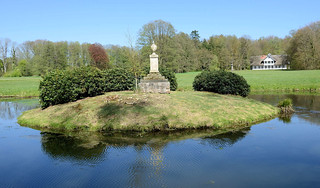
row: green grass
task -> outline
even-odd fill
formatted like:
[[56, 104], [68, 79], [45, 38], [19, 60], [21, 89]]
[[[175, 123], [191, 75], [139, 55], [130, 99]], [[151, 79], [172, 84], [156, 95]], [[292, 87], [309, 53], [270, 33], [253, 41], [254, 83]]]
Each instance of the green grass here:
[[39, 92], [38, 90], [41, 77], [0, 77], [0, 96], [3, 97], [32, 97], [39, 96]]
[[19, 124], [35, 128], [39, 127], [55, 129], [78, 130], [86, 130], [90, 131], [109, 130], [145, 131], [160, 130], [177, 130], [181, 129], [212, 128], [218, 129], [237, 128], [248, 125], [274, 117], [278, 113], [278, 109], [270, 105], [253, 100], [236, 96], [221, 95], [207, 92], [194, 92], [190, 91], [182, 92], [173, 92], [169, 95], [159, 94], [135, 94], [132, 92], [112, 92], [99, 96], [85, 99], [70, 103], [50, 107], [44, 110], [36, 109], [24, 112], [18, 119]]
[[[251, 92], [272, 92], [277, 91], [281, 92], [304, 91], [313, 91], [315, 90], [320, 91], [320, 70], [312, 70], [290, 71], [278, 71], [280, 70], [272, 71], [254, 71], [249, 70], [245, 71], [235, 71], [233, 72], [242, 76], [246, 79], [248, 83], [251, 87]], [[192, 84], [195, 76], [201, 72], [189, 72], [187, 73], [180, 73], [176, 74], [177, 79], [178, 83], [178, 89], [183, 90], [192, 90]]]
[[[296, 71], [253, 71], [250, 70], [246, 71], [233, 71], [236, 73], [243, 76], [247, 81], [251, 87], [251, 91], [255, 93], [262, 92], [286, 92], [286, 93], [294, 91], [306, 91], [315, 90], [320, 91], [320, 70]], [[39, 96], [38, 88], [41, 77], [0, 77], [0, 97], [22, 97]], [[195, 76], [201, 72], [189, 72], [187, 73], [177, 73], [176, 75], [178, 83], [178, 90], [182, 90], [189, 91], [193, 90], [192, 88], [192, 84]]]

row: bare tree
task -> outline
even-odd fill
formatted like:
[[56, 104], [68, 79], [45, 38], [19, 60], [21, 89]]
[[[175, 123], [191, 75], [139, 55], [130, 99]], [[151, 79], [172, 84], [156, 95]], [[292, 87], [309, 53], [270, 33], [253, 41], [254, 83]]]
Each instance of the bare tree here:
[[11, 40], [6, 38], [7, 39], [1, 40], [0, 41], [0, 55], [2, 58], [3, 68], [3, 72], [5, 73], [7, 72], [8, 60], [8, 53], [9, 45], [11, 44]]
[[134, 39], [133, 38], [129, 31], [128, 31], [126, 35], [126, 37], [128, 41], [129, 49], [128, 47], [127, 54], [128, 60], [130, 64], [131, 69], [134, 74], [135, 80], [135, 89], [139, 88], [138, 87], [138, 79], [139, 77], [142, 73], [143, 72], [141, 64], [138, 57], [138, 53], [133, 44]]

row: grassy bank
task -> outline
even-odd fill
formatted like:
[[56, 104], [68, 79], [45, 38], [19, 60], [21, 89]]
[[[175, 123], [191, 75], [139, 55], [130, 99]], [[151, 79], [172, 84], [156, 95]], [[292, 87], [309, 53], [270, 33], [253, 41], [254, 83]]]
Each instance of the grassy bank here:
[[203, 128], [210, 127], [218, 129], [223, 129], [242, 126], [269, 119], [278, 113], [278, 109], [270, 105], [253, 100], [234, 96], [228, 96], [205, 92], [193, 92], [173, 92], [169, 95], [153, 94], [133, 94], [133, 92], [113, 92], [97, 97], [89, 98], [66, 104], [53, 106], [44, 110], [36, 109], [24, 112], [17, 120], [20, 125], [38, 128], [40, 127], [58, 129], [98, 131], [101, 130], [131, 130], [140, 131], [163, 130], [197, 128]]
[[[246, 71], [235, 71], [233, 72], [242, 76], [246, 79], [248, 83], [251, 87], [251, 91], [256, 92], [271, 92], [275, 91], [284, 92], [301, 91], [305, 91], [309, 92], [310, 90], [314, 91], [315, 90], [320, 91], [320, 70], [314, 70], [292, 71], [278, 71], [280, 70], [272, 71], [253, 71], [250, 70]], [[194, 77], [201, 72], [190, 72], [188, 73], [180, 73], [176, 74], [178, 83], [178, 87], [184, 90], [192, 90], [192, 85]]]
[[41, 77], [0, 77], [0, 97], [34, 97], [39, 96], [39, 92], [38, 90]]

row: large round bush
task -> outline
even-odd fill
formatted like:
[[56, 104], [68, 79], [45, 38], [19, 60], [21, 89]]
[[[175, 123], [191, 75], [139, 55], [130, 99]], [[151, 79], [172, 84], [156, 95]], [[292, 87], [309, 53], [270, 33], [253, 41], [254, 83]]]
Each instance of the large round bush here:
[[231, 72], [221, 71], [205, 71], [200, 74], [196, 76], [194, 80], [193, 85], [194, 90], [199, 91], [208, 91], [217, 93], [222, 94], [226, 94], [239, 95], [243, 97], [245, 97], [249, 95], [250, 91], [250, 86], [247, 82], [242, 76], [235, 74]]

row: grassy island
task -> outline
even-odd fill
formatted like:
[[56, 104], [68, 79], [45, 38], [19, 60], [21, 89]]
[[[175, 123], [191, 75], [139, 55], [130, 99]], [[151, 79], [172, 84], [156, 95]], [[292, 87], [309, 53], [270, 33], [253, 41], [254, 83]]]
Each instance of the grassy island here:
[[99, 131], [110, 130], [121, 131], [125, 130], [132, 131], [147, 131], [166, 130], [189, 129], [203, 128], [226, 129], [247, 126], [257, 122], [269, 119], [277, 115], [279, 111], [276, 107], [250, 99], [236, 96], [222, 95], [206, 92], [195, 92], [191, 91], [181, 92], [173, 92], [170, 94], [135, 94], [132, 92], [129, 91], [125, 92], [111, 92], [97, 97], [87, 98], [73, 102], [49, 107], [43, 110], [39, 108], [24, 112], [18, 119], [18, 123], [23, 126], [27, 126], [35, 128], [46, 128], [55, 129], [78, 130]]

